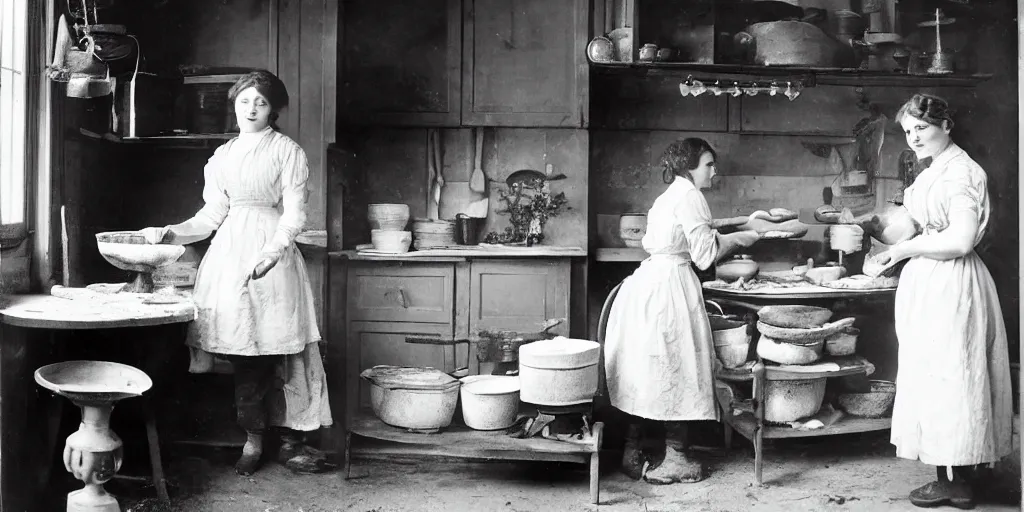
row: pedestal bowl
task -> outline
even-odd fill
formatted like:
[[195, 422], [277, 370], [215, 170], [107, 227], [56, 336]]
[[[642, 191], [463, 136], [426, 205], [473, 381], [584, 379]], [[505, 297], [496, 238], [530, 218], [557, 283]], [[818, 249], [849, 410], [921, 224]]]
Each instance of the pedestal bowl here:
[[103, 485], [115, 476], [123, 461], [123, 443], [120, 437], [110, 429], [110, 418], [116, 401], [141, 395], [152, 387], [152, 379], [142, 371], [130, 366], [113, 362], [84, 360], [55, 363], [37, 369], [34, 375], [37, 384], [72, 401], [81, 411], [81, 422], [77, 431], [68, 436], [63, 452], [64, 468], [84, 484], [83, 488], [69, 492], [66, 501], [66, 512], [121, 512], [117, 499], [106, 491]]
[[162, 244], [149, 244], [141, 233], [136, 231], [118, 231], [96, 233], [97, 246], [100, 253], [107, 262], [120, 269], [129, 271], [133, 273], [131, 279], [121, 291], [139, 293], [149, 293], [153, 291], [153, 282], [152, 273], [157, 269], [175, 262], [180, 258], [185, 251], [185, 246]]
[[152, 380], [147, 374], [131, 366], [112, 362], [83, 360], [85, 361], [68, 361], [51, 364], [37, 369], [34, 377], [37, 384], [77, 403], [114, 402], [122, 399], [140, 396], [152, 387]]

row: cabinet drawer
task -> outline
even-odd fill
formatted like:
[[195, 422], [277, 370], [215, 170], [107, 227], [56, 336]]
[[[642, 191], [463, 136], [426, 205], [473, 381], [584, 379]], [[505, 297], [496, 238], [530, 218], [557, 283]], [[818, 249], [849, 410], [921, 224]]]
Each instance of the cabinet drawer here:
[[451, 325], [453, 321], [454, 289], [454, 265], [421, 264], [409, 265], [397, 264], [393, 265], [354, 266], [349, 269], [348, 290], [349, 318], [354, 321], [389, 321], [434, 323]]
[[565, 319], [562, 323], [553, 329], [552, 333], [568, 335], [569, 285], [570, 265], [567, 259], [557, 260], [477, 260], [472, 263], [470, 282], [470, 333], [474, 334], [482, 330], [512, 330], [522, 332], [535, 332], [540, 330], [544, 322], [550, 319]]

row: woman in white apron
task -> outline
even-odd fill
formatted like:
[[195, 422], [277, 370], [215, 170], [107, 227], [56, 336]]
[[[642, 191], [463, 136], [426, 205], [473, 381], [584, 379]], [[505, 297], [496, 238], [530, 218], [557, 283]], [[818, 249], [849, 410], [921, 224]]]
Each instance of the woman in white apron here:
[[[308, 164], [303, 149], [273, 126], [280, 109], [288, 104], [288, 94], [281, 80], [265, 70], [246, 74], [228, 91], [241, 134], [218, 148], [205, 166], [204, 207], [190, 219], [180, 224], [143, 230], [151, 243], [190, 244], [216, 233], [200, 265], [193, 292], [198, 319], [190, 324], [186, 341], [192, 356], [190, 372], [199, 373], [212, 370], [212, 353], [231, 361], [234, 373], [237, 422], [247, 433], [247, 440], [235, 468], [239, 474], [250, 475], [260, 466], [264, 433], [269, 425], [307, 432], [331, 425], [326, 381], [317, 342], [321, 339], [317, 326], [312, 291], [304, 261], [294, 241], [306, 222]], [[313, 451], [298, 449], [294, 435], [285, 437], [280, 457], [288, 457], [289, 467], [311, 469], [300, 460]]]
[[623, 459], [623, 471], [636, 480], [641, 477], [643, 458], [639, 448], [642, 420], [665, 422], [665, 460], [642, 476], [651, 483], [695, 482], [705, 478], [701, 464], [687, 456], [687, 421], [719, 419], [713, 389], [713, 370], [716, 360], [708, 317], [705, 309], [701, 285], [690, 263], [705, 269], [731, 252], [754, 243], [759, 237], [753, 230], [721, 236], [711, 228], [711, 212], [700, 189], [709, 188], [716, 173], [714, 149], [703, 139], [689, 138], [672, 143], [662, 156], [663, 176], [668, 188], [655, 201], [648, 214], [647, 229], [641, 245], [650, 255], [631, 276], [624, 281], [610, 311], [604, 348], [607, 384], [611, 405], [634, 417], [629, 429]]
[[949, 138], [953, 123], [945, 101], [935, 96], [917, 94], [900, 109], [896, 118], [903, 128], [907, 142], [925, 168], [904, 194], [904, 207], [923, 228], [922, 235], [897, 244], [879, 256], [882, 262], [909, 260], [902, 271], [895, 300], [895, 321], [899, 346], [897, 386], [890, 441], [896, 446], [897, 456], [937, 466], [936, 480], [910, 492], [910, 501], [917, 506], [930, 507], [947, 504], [966, 509], [974, 506], [974, 493], [971, 486], [971, 466], [998, 461], [1011, 452], [1011, 391], [1006, 330], [993, 278], [973, 249], [984, 236], [991, 212], [985, 171]]

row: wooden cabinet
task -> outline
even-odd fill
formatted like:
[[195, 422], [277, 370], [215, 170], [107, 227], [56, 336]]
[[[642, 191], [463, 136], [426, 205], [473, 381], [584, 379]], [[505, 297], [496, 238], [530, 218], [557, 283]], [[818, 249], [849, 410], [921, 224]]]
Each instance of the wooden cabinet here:
[[462, 0], [421, 0], [414, 2], [398, 0], [345, 0], [342, 5], [343, 30], [341, 35], [342, 81], [340, 88], [341, 121], [351, 124], [367, 124], [401, 126], [430, 126], [457, 127], [460, 122]]
[[[359, 407], [368, 407], [368, 388], [359, 377], [360, 372], [375, 365], [429, 366], [448, 371], [467, 365], [474, 374], [479, 370], [474, 347], [406, 343], [407, 336], [423, 336], [453, 339], [472, 338], [481, 328], [536, 332], [548, 318], [567, 319], [550, 332], [569, 335], [570, 260], [566, 258], [484, 258], [465, 261], [349, 261], [332, 256], [330, 274], [343, 273], [344, 279], [332, 279], [332, 314], [328, 329], [345, 332], [344, 357], [331, 356], [332, 367], [328, 372], [344, 375], [347, 414], [352, 418]], [[338, 315], [338, 305], [344, 311], [342, 322]]]
[[586, 125], [590, 68], [584, 53], [588, 40], [588, 0], [424, 0], [416, 3], [397, 0], [346, 0], [342, 3], [340, 45], [342, 78], [339, 87], [340, 121], [350, 125], [416, 126], [458, 127], [463, 126], [577, 127]]
[[589, 68], [585, 53], [588, 37], [588, 16], [589, 2], [585, 0], [464, 0], [464, 29], [462, 103], [462, 124], [469, 126], [528, 126], [573, 127], [586, 126], [586, 112], [588, 108]]
[[741, 96], [736, 103], [739, 118], [738, 127], [730, 127], [731, 131], [762, 133], [830, 135], [852, 136], [854, 126], [863, 118], [868, 116], [867, 112], [858, 108], [860, 97], [855, 88], [835, 86], [820, 86], [802, 89], [800, 96], [793, 101], [781, 94], [771, 96], [762, 94], [754, 97]]
[[643, 77], [627, 74], [597, 76], [592, 80], [590, 122], [591, 128], [601, 128], [613, 130], [658, 130], [724, 132], [728, 130], [730, 98], [708, 94], [697, 97], [681, 97], [678, 87], [680, 81], [678, 77], [652, 75]]
[[[569, 260], [538, 262], [524, 262], [520, 260], [483, 260], [473, 262], [470, 272], [470, 307], [469, 332], [474, 335], [481, 330], [514, 330], [530, 332], [540, 330], [542, 324], [549, 319], [567, 319], [569, 310]], [[568, 335], [568, 321], [555, 327], [552, 332]]]

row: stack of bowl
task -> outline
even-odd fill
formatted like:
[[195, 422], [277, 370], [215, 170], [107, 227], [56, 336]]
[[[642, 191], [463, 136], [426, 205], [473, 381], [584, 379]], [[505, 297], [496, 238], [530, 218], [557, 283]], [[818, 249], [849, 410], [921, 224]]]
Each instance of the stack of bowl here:
[[[758, 312], [757, 328], [761, 335], [757, 345], [757, 354], [763, 359], [786, 365], [803, 365], [815, 363], [822, 358], [827, 338], [844, 332], [853, 326], [854, 318], [846, 318], [827, 324], [833, 313], [827, 308], [799, 305], [773, 305], [761, 308]], [[770, 380], [766, 383], [765, 406], [765, 419], [772, 422], [785, 423], [816, 414], [823, 403], [826, 385], [826, 377], [812, 379], [792, 380]]]
[[434, 220], [418, 218], [414, 220], [412, 230], [414, 241], [414, 246], [416, 250], [421, 250], [433, 248], [446, 247], [456, 245], [455, 236], [455, 222], [444, 220]]
[[408, 251], [412, 241], [412, 233], [405, 230], [410, 214], [408, 204], [397, 204], [377, 203], [368, 205], [368, 218], [371, 229], [371, 241], [375, 250], [394, 253], [404, 253]]

